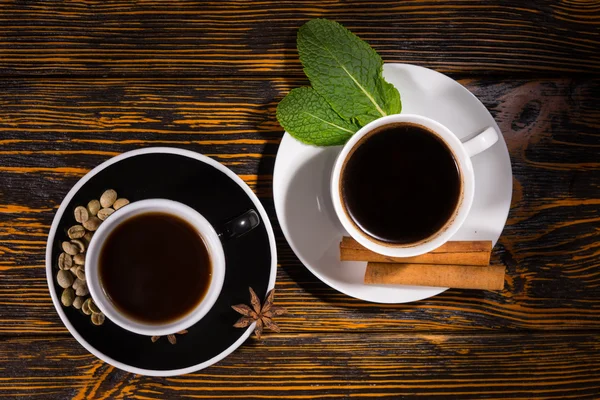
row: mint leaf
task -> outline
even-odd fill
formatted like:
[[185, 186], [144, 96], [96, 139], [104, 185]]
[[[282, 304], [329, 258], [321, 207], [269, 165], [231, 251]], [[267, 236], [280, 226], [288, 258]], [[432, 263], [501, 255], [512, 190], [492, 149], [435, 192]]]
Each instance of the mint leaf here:
[[298, 31], [297, 42], [300, 59], [313, 88], [322, 96], [341, 117], [349, 121], [355, 119], [363, 126], [375, 119], [388, 115], [400, 113], [401, 109], [400, 95], [393, 85], [385, 81], [382, 75], [383, 62], [380, 56], [365, 42], [338, 23], [324, 19], [314, 19], [303, 25]]
[[303, 143], [320, 146], [342, 145], [360, 128], [355, 124], [344, 120], [334, 111], [323, 97], [310, 87], [300, 87], [292, 90], [278, 105], [276, 114], [279, 122], [284, 129], [292, 136]]

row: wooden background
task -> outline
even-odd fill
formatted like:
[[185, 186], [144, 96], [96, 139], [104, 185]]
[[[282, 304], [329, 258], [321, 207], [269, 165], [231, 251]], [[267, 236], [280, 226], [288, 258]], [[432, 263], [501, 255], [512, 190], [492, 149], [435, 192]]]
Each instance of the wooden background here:
[[[580, 0], [546, 1], [244, 1], [0, 1], [0, 395], [9, 398], [77, 399], [242, 398], [331, 398], [346, 397], [470, 399], [600, 398], [600, 2]], [[493, 253], [493, 263], [507, 265], [506, 288], [500, 292], [450, 290], [433, 298], [409, 304], [381, 305], [366, 303], [335, 292], [312, 276], [294, 256], [276, 223], [271, 190], [273, 166], [282, 131], [275, 118], [275, 106], [290, 89], [306, 84], [294, 45], [297, 28], [315, 16], [335, 19], [369, 42], [387, 62], [405, 62], [432, 68], [456, 78], [482, 101], [498, 121], [510, 150], [514, 177], [513, 201], [507, 226]], [[171, 378], [149, 378], [126, 373], [101, 362], [82, 348], [63, 326], [52, 305], [45, 280], [44, 253], [49, 226], [62, 199], [75, 182], [97, 164], [124, 151], [155, 145], [177, 146], [207, 154], [234, 170], [256, 191], [275, 224], [279, 254], [276, 301], [291, 312], [280, 319], [282, 334], [268, 334], [262, 342], [250, 340], [225, 360], [197, 373]]]

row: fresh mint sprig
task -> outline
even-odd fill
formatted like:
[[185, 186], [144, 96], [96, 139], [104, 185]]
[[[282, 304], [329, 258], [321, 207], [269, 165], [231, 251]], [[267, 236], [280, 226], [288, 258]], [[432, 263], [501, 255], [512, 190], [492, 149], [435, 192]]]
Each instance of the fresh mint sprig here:
[[400, 95], [396, 88], [385, 80], [382, 75], [383, 62], [380, 56], [365, 42], [338, 23], [324, 19], [316, 19], [308, 22], [299, 29], [297, 39], [299, 55], [306, 74], [311, 82], [312, 88], [300, 88], [292, 90], [279, 104], [277, 110], [277, 117], [282, 127], [294, 137], [304, 143], [320, 146], [340, 145], [344, 143], [361, 127], [378, 118], [388, 115], [400, 113], [401, 109]]
[[321, 146], [342, 145], [360, 128], [356, 123], [342, 119], [331, 107], [327, 101], [312, 88], [308, 87], [294, 88], [279, 104], [277, 108], [277, 117], [281, 125], [296, 139], [307, 144]]

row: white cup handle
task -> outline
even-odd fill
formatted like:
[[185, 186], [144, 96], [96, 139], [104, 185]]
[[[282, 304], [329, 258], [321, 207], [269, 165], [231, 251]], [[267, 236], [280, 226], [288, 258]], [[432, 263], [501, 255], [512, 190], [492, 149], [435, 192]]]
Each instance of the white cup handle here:
[[498, 141], [499, 135], [495, 128], [489, 127], [482, 132], [473, 138], [463, 143], [463, 145], [469, 157], [472, 157], [486, 150]]

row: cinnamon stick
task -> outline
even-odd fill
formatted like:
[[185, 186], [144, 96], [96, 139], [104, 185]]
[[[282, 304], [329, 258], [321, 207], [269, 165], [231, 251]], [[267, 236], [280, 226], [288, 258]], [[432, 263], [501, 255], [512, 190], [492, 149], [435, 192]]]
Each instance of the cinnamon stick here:
[[378, 262], [428, 264], [463, 265], [474, 265], [485, 266], [489, 265], [492, 246], [492, 241], [456, 241], [448, 242], [436, 249], [428, 253], [422, 255], [411, 257], [391, 257], [379, 254], [367, 249], [350, 237], [343, 237], [340, 246], [340, 261], [359, 261]]
[[504, 287], [505, 266], [483, 266], [449, 265], [416, 264], [380, 263], [368, 262], [364, 280], [365, 284], [391, 284], [446, 287], [469, 289], [500, 290]]

